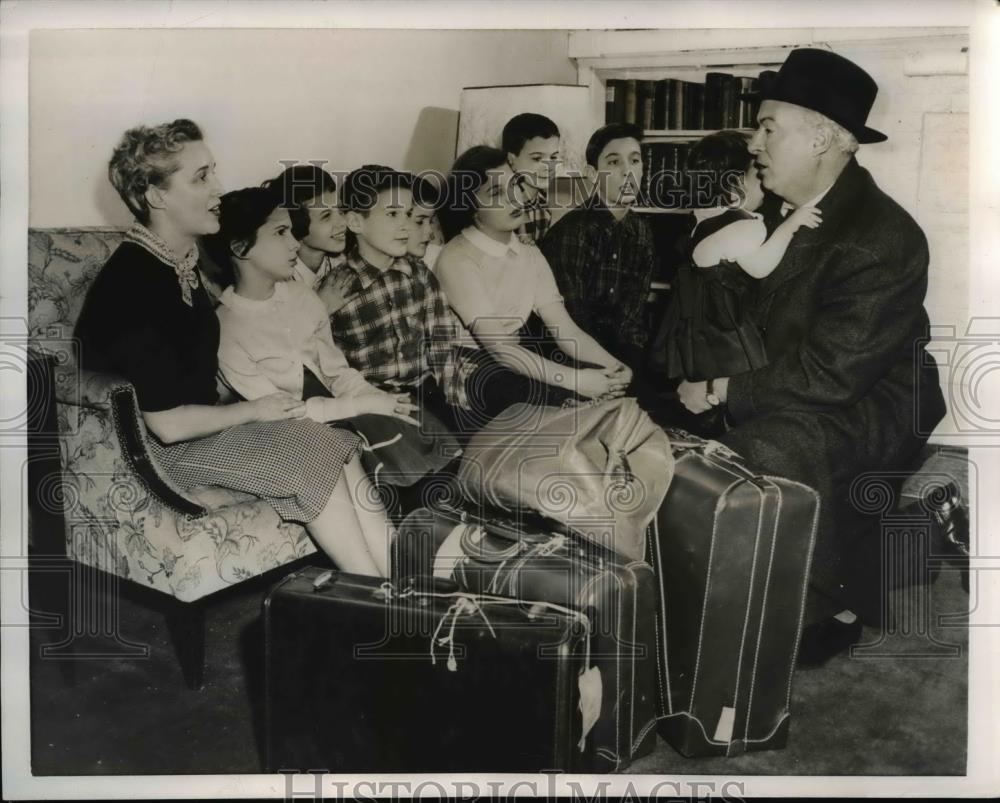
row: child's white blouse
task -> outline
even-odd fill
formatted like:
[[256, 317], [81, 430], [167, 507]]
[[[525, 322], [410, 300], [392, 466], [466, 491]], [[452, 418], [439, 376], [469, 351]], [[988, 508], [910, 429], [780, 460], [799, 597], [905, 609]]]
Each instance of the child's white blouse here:
[[312, 398], [306, 402], [307, 416], [315, 420], [330, 420], [360, 414], [353, 397], [378, 391], [366, 381], [361, 373], [349, 366], [344, 355], [333, 342], [328, 314], [322, 300], [304, 282], [292, 280], [276, 284], [273, 295], [267, 300], [253, 300], [238, 295], [230, 285], [223, 293], [216, 312], [220, 322], [219, 369], [225, 381], [245, 399], [254, 400], [281, 390], [301, 399], [303, 390], [303, 367], [308, 368], [333, 394], [336, 399]]

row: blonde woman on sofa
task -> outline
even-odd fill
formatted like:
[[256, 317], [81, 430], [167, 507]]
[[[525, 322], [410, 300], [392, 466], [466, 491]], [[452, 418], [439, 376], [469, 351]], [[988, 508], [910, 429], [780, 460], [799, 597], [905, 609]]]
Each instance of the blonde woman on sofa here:
[[321, 549], [345, 572], [382, 576], [388, 575], [387, 545], [392, 531], [383, 511], [372, 505], [354, 505], [344, 470], [362, 476], [358, 459], [359, 439], [355, 434], [305, 418], [306, 404], [287, 393], [276, 392], [252, 401], [220, 405], [216, 382], [219, 326], [213, 306], [199, 277], [197, 237], [217, 232], [221, 191], [213, 158], [196, 123], [181, 119], [155, 126], [138, 126], [127, 131], [111, 157], [108, 177], [137, 220], [92, 284], [76, 327], [80, 363], [83, 368], [120, 374], [133, 383], [147, 429], [150, 452], [161, 469], [182, 488], [210, 484], [250, 493], [266, 500], [283, 520], [302, 522]]

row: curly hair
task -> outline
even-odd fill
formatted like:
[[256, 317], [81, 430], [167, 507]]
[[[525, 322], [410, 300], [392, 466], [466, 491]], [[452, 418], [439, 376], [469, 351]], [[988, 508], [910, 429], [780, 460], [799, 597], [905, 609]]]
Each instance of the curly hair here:
[[182, 118], [155, 126], [140, 125], [127, 130], [114, 150], [108, 166], [109, 179], [124, 203], [141, 223], [149, 224], [149, 207], [144, 195], [150, 186], [163, 187], [171, 175], [180, 168], [174, 156], [187, 142], [203, 140], [202, 131], [192, 120]]

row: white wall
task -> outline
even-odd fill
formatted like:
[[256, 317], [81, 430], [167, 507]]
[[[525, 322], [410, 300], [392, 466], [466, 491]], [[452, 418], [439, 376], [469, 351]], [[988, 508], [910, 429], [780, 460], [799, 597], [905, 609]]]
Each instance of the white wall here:
[[221, 181], [229, 189], [255, 184], [280, 171], [279, 159], [328, 159], [332, 169], [350, 169], [368, 161], [412, 170], [448, 168], [454, 156], [460, 89], [466, 86], [526, 83], [575, 83], [577, 72], [567, 56], [566, 31], [231, 30], [122, 30], [34, 31], [30, 40], [30, 226], [125, 225], [131, 218], [107, 182], [106, 163], [122, 132], [131, 125], [188, 117], [200, 124], [217, 159]]

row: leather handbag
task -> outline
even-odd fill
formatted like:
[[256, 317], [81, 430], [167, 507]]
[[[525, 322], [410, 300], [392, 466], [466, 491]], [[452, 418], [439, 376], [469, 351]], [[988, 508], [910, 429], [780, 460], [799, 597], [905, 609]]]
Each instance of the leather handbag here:
[[664, 497], [673, 474], [673, 459], [668, 438], [631, 397], [557, 408], [514, 403], [471, 438], [460, 463], [457, 482], [467, 500], [510, 513], [525, 508], [566, 525], [571, 531], [631, 559], [644, 559], [646, 531]]

